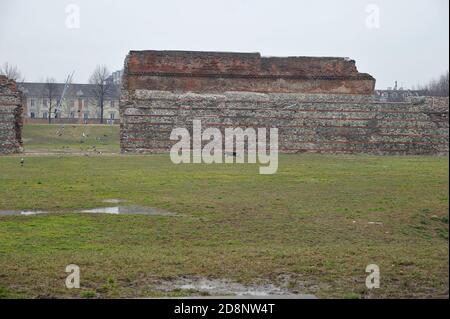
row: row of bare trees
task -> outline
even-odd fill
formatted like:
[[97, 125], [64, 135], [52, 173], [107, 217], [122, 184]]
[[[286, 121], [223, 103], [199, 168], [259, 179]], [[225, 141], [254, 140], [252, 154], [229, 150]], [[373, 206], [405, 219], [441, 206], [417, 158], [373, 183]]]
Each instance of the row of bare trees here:
[[[113, 84], [109, 79], [111, 73], [105, 65], [98, 65], [89, 78], [89, 83], [92, 84], [92, 92], [90, 92], [94, 97], [100, 110], [100, 120], [102, 124], [104, 120], [104, 108], [106, 99], [112, 92], [114, 88]], [[49, 117], [48, 115], [49, 124], [51, 123], [52, 117], [52, 113], [56, 113], [55, 106], [56, 108], [58, 97], [59, 99], [61, 93], [58, 89], [58, 86], [55, 79], [51, 77], [45, 79], [44, 97], [47, 101]], [[0, 67], [0, 74], [5, 75], [9, 78], [18, 82], [24, 82], [24, 79], [17, 66], [6, 63]]]
[[435, 79], [431, 80], [428, 84], [422, 85], [417, 86], [417, 90], [421, 91], [422, 94], [426, 96], [448, 97], [449, 95], [449, 71], [447, 71], [447, 72], [441, 75], [438, 79]]
[[56, 81], [54, 78], [46, 78], [45, 83], [45, 87], [44, 94], [48, 104], [48, 118], [49, 124], [51, 124], [53, 108], [56, 107], [58, 96], [57, 86]]
[[12, 65], [6, 62], [1, 66], [0, 67], [0, 75], [4, 75], [8, 78], [13, 80], [17, 82], [22, 82], [25, 80], [24, 79], [21, 73], [16, 65]]
[[105, 98], [112, 93], [113, 87], [113, 83], [110, 81], [108, 79], [111, 74], [108, 69], [105, 65], [98, 65], [92, 74], [89, 79], [89, 83], [93, 85], [92, 92], [96, 99], [97, 99], [98, 105], [100, 109], [100, 122], [103, 123], [104, 117], [104, 108]]

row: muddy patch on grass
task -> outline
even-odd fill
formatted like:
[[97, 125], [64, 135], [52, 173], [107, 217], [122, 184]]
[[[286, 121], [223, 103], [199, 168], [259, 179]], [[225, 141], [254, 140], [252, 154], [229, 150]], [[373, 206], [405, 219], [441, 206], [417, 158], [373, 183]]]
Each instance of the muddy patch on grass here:
[[306, 298], [316, 298], [311, 294], [306, 294], [302, 291], [281, 286], [278, 286], [272, 283], [267, 282], [248, 284], [248, 285], [239, 283], [224, 279], [215, 279], [193, 276], [195, 277], [182, 277], [169, 281], [160, 281], [155, 286], [156, 290], [170, 293], [183, 291], [190, 295], [211, 296], [226, 296], [249, 297], [264, 297], [279, 296], [287, 298], [295, 298], [299, 297]]

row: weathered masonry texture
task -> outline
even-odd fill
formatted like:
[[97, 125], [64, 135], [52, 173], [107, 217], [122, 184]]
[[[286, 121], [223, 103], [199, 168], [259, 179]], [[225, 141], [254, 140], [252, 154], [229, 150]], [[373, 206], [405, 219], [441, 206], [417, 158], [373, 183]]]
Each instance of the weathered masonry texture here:
[[132, 51], [126, 59], [120, 108], [121, 116], [121, 152], [142, 153], [168, 152], [174, 142], [169, 139], [172, 129], [176, 127], [191, 128], [193, 119], [202, 119], [202, 128], [215, 127], [223, 131], [228, 127], [279, 128], [279, 151], [289, 153], [313, 152], [324, 153], [343, 153], [441, 155], [448, 155], [448, 98], [417, 98], [406, 103], [377, 103], [373, 96], [374, 80], [371, 76], [358, 73], [354, 61], [336, 58], [261, 58], [259, 54], [208, 53], [202, 52]]
[[210, 52], [170, 51], [131, 51], [127, 58], [126, 65], [126, 77], [128, 86], [133, 89], [140, 89], [169, 91], [218, 93], [230, 91], [238, 91], [272, 93], [339, 93], [372, 94], [375, 86], [375, 80], [372, 76], [358, 72], [355, 65], [355, 61], [342, 58], [294, 57], [281, 58], [277, 57], [263, 57], [258, 53], [232, 53]]
[[22, 144], [22, 125], [23, 121], [22, 116], [22, 95], [17, 89], [16, 83], [4, 76], [0, 75], [0, 154], [9, 154], [22, 152], [23, 149]]

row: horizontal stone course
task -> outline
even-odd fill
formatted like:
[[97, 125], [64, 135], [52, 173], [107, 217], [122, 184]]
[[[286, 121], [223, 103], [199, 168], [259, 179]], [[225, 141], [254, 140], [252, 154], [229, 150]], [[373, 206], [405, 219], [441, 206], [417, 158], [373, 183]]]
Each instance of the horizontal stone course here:
[[[448, 154], [448, 108], [443, 104], [433, 104], [431, 99], [423, 99], [406, 103], [379, 103], [366, 96], [331, 96], [333, 100], [325, 101], [326, 96], [302, 95], [300, 101], [298, 96], [286, 94], [243, 94], [235, 93], [231, 95], [179, 93], [140, 90], [134, 93], [129, 90], [128, 99], [121, 102], [122, 122], [121, 143], [123, 152], [166, 152], [174, 142], [169, 140], [171, 130], [176, 127], [185, 127], [191, 130], [193, 119], [202, 119], [202, 128], [217, 127], [223, 132], [226, 127], [278, 127], [279, 133], [280, 151], [289, 153], [306, 152], [358, 153], [381, 154]], [[290, 109], [285, 109], [286, 105], [290, 105]]]

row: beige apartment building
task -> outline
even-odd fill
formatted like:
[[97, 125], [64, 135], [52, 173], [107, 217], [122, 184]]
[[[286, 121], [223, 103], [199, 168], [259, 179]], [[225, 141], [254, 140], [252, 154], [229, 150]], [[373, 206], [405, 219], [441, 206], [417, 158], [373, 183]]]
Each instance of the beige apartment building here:
[[[64, 83], [55, 83], [52, 89], [52, 94], [49, 94], [49, 89], [47, 83], [28, 82], [18, 83], [18, 88], [22, 91], [24, 98], [23, 97], [24, 117], [26, 122], [31, 123], [49, 123], [49, 116], [52, 123], [72, 123], [87, 124], [100, 123], [101, 115], [101, 110], [98, 99], [94, 92], [95, 85], [89, 84], [70, 84], [66, 91], [65, 95], [61, 102], [61, 107], [57, 109], [56, 106], [61, 98], [64, 87]], [[105, 96], [103, 116], [103, 123], [108, 124], [115, 124], [119, 123], [119, 109], [120, 87], [118, 84], [111, 84], [111, 88]]]

